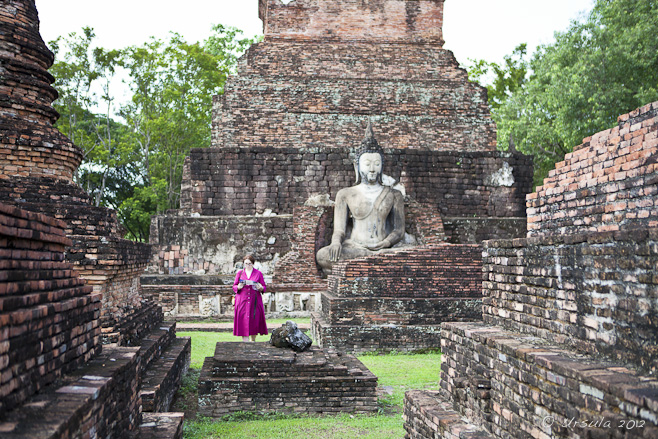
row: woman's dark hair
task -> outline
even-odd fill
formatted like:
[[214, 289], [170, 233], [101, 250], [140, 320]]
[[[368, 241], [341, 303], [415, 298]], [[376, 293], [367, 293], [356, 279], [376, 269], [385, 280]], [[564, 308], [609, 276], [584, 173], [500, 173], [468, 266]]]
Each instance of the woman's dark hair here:
[[254, 264], [255, 262], [255, 258], [250, 254], [247, 255], [242, 259], [243, 261], [248, 259], [249, 260]]

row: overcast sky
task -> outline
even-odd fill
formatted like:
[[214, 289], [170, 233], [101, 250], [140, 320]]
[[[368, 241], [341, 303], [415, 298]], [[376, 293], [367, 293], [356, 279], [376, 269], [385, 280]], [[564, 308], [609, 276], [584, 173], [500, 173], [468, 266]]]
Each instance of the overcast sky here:
[[[142, 44], [151, 36], [165, 38], [170, 30], [178, 32], [190, 42], [202, 40], [208, 36], [212, 24], [220, 23], [241, 28], [248, 37], [262, 33], [262, 23], [258, 17], [257, 0], [115, 0], [104, 2], [85, 0], [35, 0], [40, 17], [42, 38], [47, 42], [61, 35], [80, 30], [84, 25], [95, 28], [98, 45], [107, 48], [117, 48]], [[537, 45], [551, 42], [555, 31], [565, 30], [571, 20], [579, 18], [581, 12], [590, 12], [594, 0], [555, 0], [549, 1], [525, 0], [445, 0], [444, 31], [445, 47], [453, 52], [460, 63], [464, 63], [470, 58], [499, 62], [520, 43], [526, 42], [531, 53]]]

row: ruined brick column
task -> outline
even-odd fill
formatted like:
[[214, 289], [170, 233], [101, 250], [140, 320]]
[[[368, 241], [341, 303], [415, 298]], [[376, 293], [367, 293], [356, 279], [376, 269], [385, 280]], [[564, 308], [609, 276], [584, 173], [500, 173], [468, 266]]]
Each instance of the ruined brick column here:
[[71, 181], [73, 174], [82, 160], [82, 151], [56, 129], [52, 125], [59, 116], [50, 103], [57, 98], [57, 91], [50, 85], [55, 79], [46, 71], [53, 64], [53, 55], [43, 41], [39, 33], [39, 23], [34, 2], [7, 0], [0, 5], [0, 46], [2, 50], [0, 54], [0, 165], [3, 174], [26, 177], [47, 176]]
[[105, 341], [130, 342], [147, 326], [162, 318], [156, 306], [144, 302], [140, 295], [139, 276], [147, 264], [150, 253], [149, 245], [123, 240], [115, 212], [106, 208], [93, 206], [91, 198], [72, 179], [82, 159], [82, 151], [52, 125], [60, 115], [50, 106], [58, 93], [50, 84], [55, 80], [47, 71], [55, 59], [39, 35], [39, 21], [34, 0], [7, 0], [0, 3], [0, 117], [0, 201], [31, 211], [41, 213], [64, 221], [66, 234], [73, 244], [67, 252], [67, 260], [74, 264], [74, 268], [102, 297], [101, 319]]

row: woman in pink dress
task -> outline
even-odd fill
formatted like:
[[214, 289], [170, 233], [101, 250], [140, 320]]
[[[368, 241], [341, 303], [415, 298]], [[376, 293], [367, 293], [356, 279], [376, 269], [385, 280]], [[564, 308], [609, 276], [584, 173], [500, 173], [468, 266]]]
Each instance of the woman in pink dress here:
[[234, 282], [233, 289], [236, 294], [234, 312], [234, 329], [233, 334], [236, 336], [242, 336], [243, 341], [248, 341], [251, 336], [251, 341], [255, 341], [257, 334], [266, 335], [268, 334], [265, 318], [264, 306], [262, 300], [261, 294], [266, 291], [266, 285], [262, 273], [254, 267], [255, 260], [253, 256], [247, 255], [244, 259], [244, 269], [238, 271]]

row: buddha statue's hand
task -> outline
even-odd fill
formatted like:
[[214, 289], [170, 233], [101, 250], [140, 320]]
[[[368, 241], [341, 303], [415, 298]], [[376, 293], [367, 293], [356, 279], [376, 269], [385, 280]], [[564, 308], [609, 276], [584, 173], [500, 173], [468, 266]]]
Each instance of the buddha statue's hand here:
[[339, 260], [342, 250], [342, 244], [338, 243], [334, 243], [329, 246], [329, 251], [330, 261], [335, 262]]
[[368, 250], [375, 251], [390, 247], [391, 245], [389, 241], [387, 240], [383, 240], [373, 245], [369, 245], [365, 246]]

